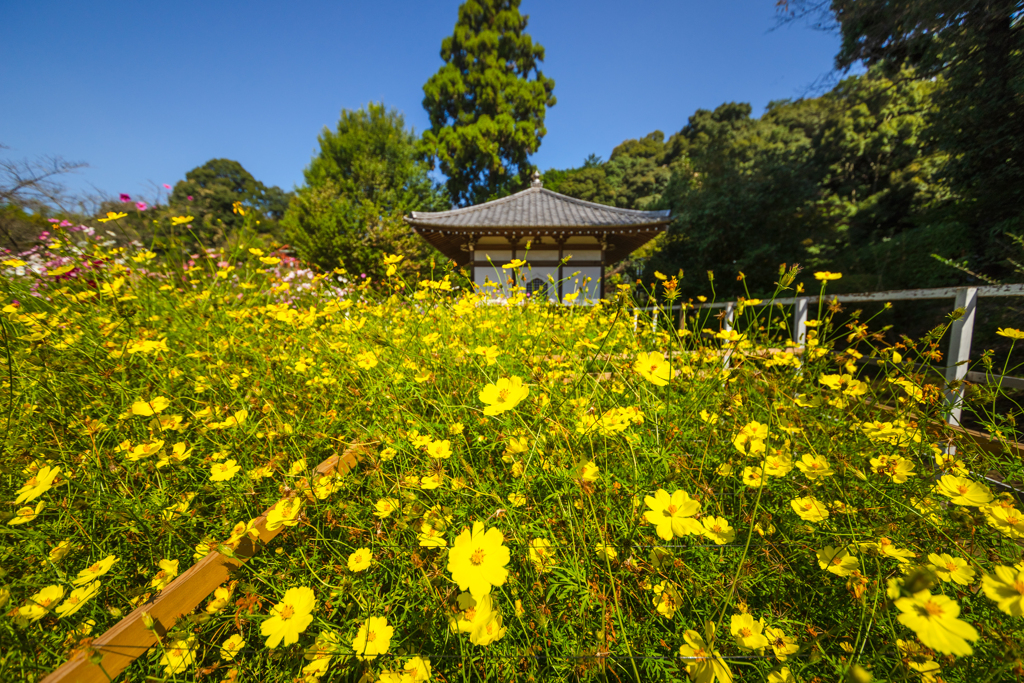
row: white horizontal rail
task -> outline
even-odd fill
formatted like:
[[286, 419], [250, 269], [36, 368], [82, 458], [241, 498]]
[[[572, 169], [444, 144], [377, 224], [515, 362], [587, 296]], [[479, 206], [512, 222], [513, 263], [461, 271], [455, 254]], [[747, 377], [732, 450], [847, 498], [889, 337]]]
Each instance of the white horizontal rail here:
[[[974, 321], [978, 297], [1024, 296], [1024, 284], [1004, 284], [978, 287], [951, 287], [840, 294], [779, 298], [744, 305], [752, 308], [789, 305], [794, 305], [793, 318], [793, 342], [799, 346], [805, 339], [808, 304], [813, 301], [848, 303], [880, 301], [930, 300], [955, 298], [954, 308], [964, 308], [964, 314], [953, 323], [950, 332], [950, 345], [946, 356], [947, 364], [943, 369], [946, 381], [947, 421], [951, 424], [959, 424], [963, 394], [962, 381], [983, 381], [1009, 388], [1024, 385], [1024, 379], [1006, 376], [988, 377], [980, 373], [968, 371]], [[722, 325], [725, 330], [732, 329], [735, 309], [739, 301], [727, 301], [694, 304], [682, 303], [667, 307], [634, 308], [634, 330], [636, 330], [640, 311], [655, 311], [652, 332], [657, 329], [657, 316], [659, 311], [672, 312], [689, 309], [726, 309]], [[726, 355], [725, 366], [729, 365], [729, 355]]]

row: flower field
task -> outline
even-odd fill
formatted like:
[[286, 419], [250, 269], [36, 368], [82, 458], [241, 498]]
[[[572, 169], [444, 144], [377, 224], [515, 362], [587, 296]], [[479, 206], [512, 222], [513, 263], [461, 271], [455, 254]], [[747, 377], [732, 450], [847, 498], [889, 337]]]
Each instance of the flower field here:
[[[787, 316], [767, 300], [741, 304], [733, 331], [718, 319], [691, 309], [681, 330], [635, 320], [629, 291], [592, 306], [553, 306], [517, 296], [502, 306], [459, 288], [458, 272], [440, 269], [424, 281], [342, 282], [253, 247], [172, 257], [67, 230], [55, 234], [45, 255], [1, 261], [3, 455], [0, 478], [0, 680], [40, 680], [210, 552], [231, 553], [265, 509], [280, 534], [122, 675], [123, 680], [492, 681], [608, 680], [613, 681], [1006, 681], [1024, 678], [1024, 504], [996, 480], [1024, 482], [1020, 453], [1004, 445], [989, 449], [942, 431], [943, 390], [914, 373], [914, 362], [935, 362], [941, 332], [885, 349], [851, 313], [821, 305], [802, 352], [787, 347]], [[317, 464], [358, 444], [362, 462], [347, 475], [313, 476]], [[860, 355], [883, 359], [869, 374], [856, 361]], [[781, 272], [779, 294], [793, 280]]]

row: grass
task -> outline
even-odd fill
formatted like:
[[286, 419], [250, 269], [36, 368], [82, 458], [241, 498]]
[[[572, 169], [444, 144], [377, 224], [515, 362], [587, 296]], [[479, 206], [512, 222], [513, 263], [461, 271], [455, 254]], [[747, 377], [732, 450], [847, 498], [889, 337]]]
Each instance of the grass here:
[[[736, 680], [832, 681], [869, 673], [878, 681], [1004, 681], [1020, 675], [1024, 619], [1001, 611], [982, 589], [981, 577], [1021, 561], [1023, 528], [993, 523], [993, 506], [1021, 505], [979, 474], [994, 472], [1020, 482], [1023, 463], [1009, 450], [991, 453], [963, 441], [949, 458], [929, 428], [942, 423], [942, 393], [913, 373], [911, 361], [931, 360], [943, 328], [919, 341], [881, 349], [863, 320], [842, 328], [837, 311], [822, 307], [803, 355], [785, 353], [786, 318], [767, 302], [742, 307], [732, 335], [691, 310], [684, 330], [634, 323], [629, 291], [592, 306], [557, 306], [521, 300], [495, 306], [458, 287], [458, 273], [440, 268], [425, 281], [349, 282], [245, 249], [176, 258], [68, 232], [42, 258], [1, 266], [4, 454], [0, 468], [0, 653], [0, 679], [38, 680], [159, 590], [160, 578], [182, 572], [210, 549], [229, 552], [231, 533], [291, 490], [304, 502], [280, 534], [233, 577], [220, 604], [201, 608], [126, 671], [124, 680], [420, 680], [428, 659], [435, 680], [679, 680], [711, 664], [691, 656], [714, 625], [714, 649]], [[496, 529], [509, 554], [506, 578], [480, 597], [474, 628], [452, 570], [465, 528]], [[963, 657], [936, 651], [934, 638], [898, 620], [912, 595], [922, 590], [951, 599], [977, 636]], [[290, 588], [312, 589], [311, 623], [273, 648], [266, 644], [276, 604], [303, 613]], [[658, 490], [686, 492], [699, 508], [666, 539], [657, 534]], [[318, 484], [310, 476], [318, 462], [363, 443], [365, 458], [351, 475]], [[78, 610], [61, 615], [80, 572], [109, 556], [117, 558]], [[484, 387], [517, 376], [529, 391], [520, 401], [507, 392], [504, 411], [485, 415]], [[962, 505], [937, 484], [943, 476], [961, 476], [992, 497], [985, 505]], [[966, 584], [942, 580], [929, 554], [957, 557], [974, 572]], [[857, 561], [844, 576], [821, 569], [818, 552], [846, 548]], [[887, 358], [878, 377], [857, 381], [855, 353]], [[352, 643], [370, 617], [387, 619], [370, 625], [381, 655]], [[25, 486], [48, 468], [61, 468], [50, 488]], [[245, 641], [233, 654], [221, 646], [235, 634]], [[847, 334], [851, 345], [838, 356], [830, 351]], [[45, 489], [27, 501], [14, 502], [25, 489]], [[42, 606], [46, 587], [63, 598]], [[372, 552], [367, 569], [351, 557]], [[905, 480], [887, 473], [913, 465]]]

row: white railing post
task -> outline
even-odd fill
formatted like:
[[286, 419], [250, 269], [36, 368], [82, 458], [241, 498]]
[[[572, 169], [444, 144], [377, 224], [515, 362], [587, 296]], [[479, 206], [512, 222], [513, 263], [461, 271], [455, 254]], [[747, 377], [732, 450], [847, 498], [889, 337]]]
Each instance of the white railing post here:
[[652, 323], [652, 333], [655, 333], [657, 329], [658, 318], [659, 312], [658, 310], [655, 310]]
[[639, 310], [638, 308], [634, 308], [634, 334], [636, 334], [638, 330], [638, 326]]
[[795, 345], [799, 347], [806, 342], [806, 324], [808, 317], [808, 313], [809, 297], [802, 297], [797, 299], [794, 306], [793, 329], [793, 340]]
[[974, 323], [979, 290], [975, 287], [965, 287], [957, 291], [954, 309], [964, 308], [964, 313], [960, 318], [953, 322], [948, 353], [945, 377], [947, 385], [946, 398], [948, 409], [947, 423], [960, 424], [964, 391], [963, 385], [953, 391], [948, 385], [958, 381], [962, 382], [967, 376], [972, 340]]
[[[735, 302], [730, 302], [726, 304], [723, 321], [723, 325], [725, 332], [733, 329], [735, 306]], [[723, 367], [725, 369], [729, 369], [731, 362], [732, 349], [731, 348], [724, 354]]]

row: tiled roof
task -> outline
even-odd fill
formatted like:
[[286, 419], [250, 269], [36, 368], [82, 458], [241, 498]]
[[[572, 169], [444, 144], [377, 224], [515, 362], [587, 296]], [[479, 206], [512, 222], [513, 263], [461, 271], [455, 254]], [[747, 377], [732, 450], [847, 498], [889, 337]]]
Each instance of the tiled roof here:
[[627, 228], [658, 227], [669, 223], [669, 211], [640, 211], [607, 206], [577, 199], [535, 186], [507, 197], [470, 207], [440, 212], [414, 212], [405, 218], [406, 222], [416, 227], [465, 230], [495, 228], [564, 228], [568, 229], [591, 228]]

